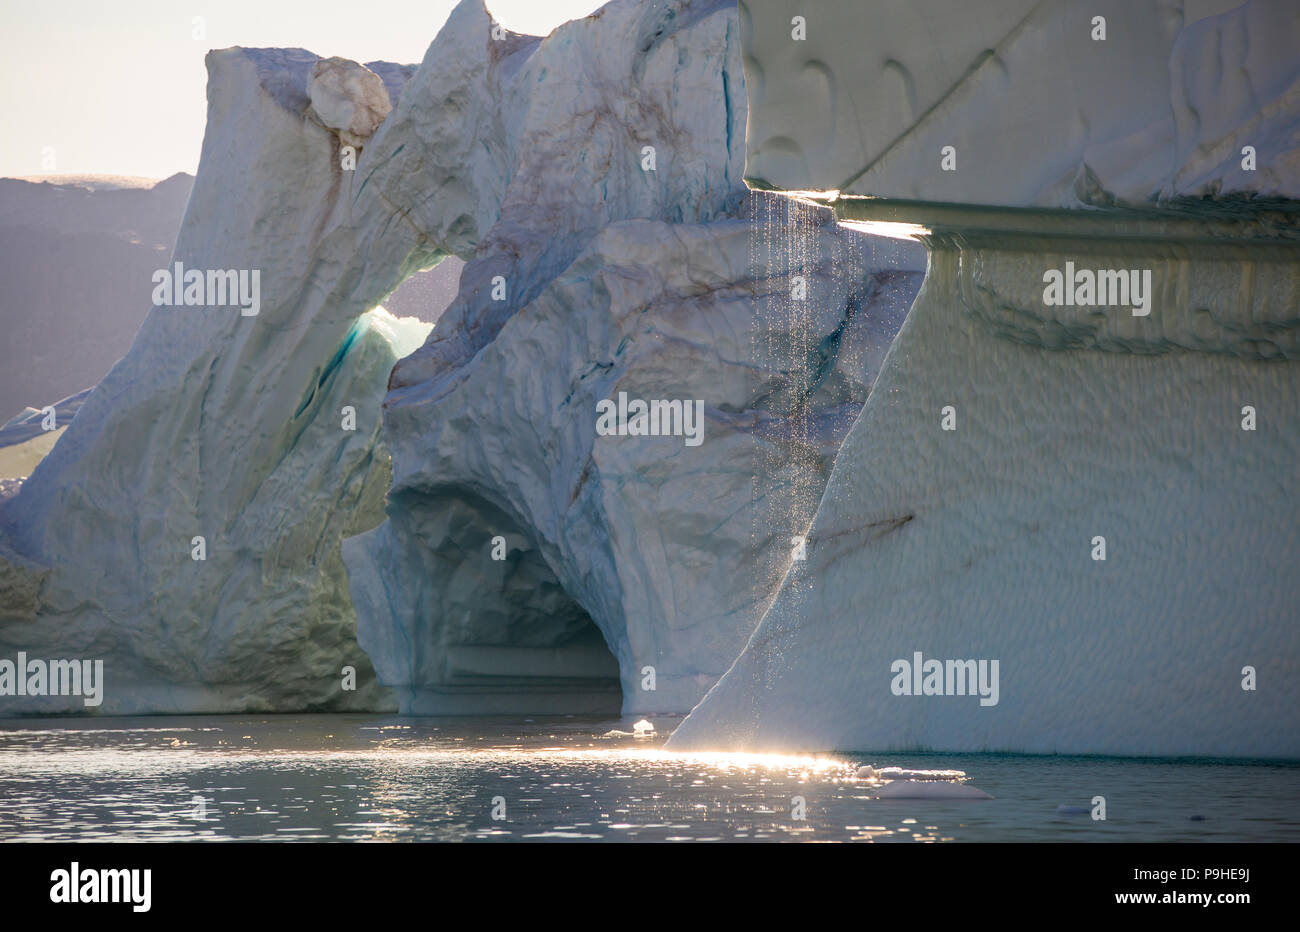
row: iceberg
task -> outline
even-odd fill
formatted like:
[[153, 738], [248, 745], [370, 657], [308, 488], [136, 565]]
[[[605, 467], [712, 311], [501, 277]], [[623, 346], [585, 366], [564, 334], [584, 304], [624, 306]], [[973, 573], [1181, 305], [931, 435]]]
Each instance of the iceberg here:
[[[1300, 290], [1297, 151], [1298, 10], [1288, 3], [1097, 5], [1118, 45], [1093, 49], [1082, 11], [1068, 3], [947, 5], [900, 34], [885, 27], [922, 16], [907, 4], [884, 4], [870, 33], [851, 28], [854, 4], [829, 3], [808, 19], [808, 43], [791, 42], [785, 6], [756, 0], [742, 5], [751, 106], [746, 174], [772, 185], [820, 191], [845, 222], [905, 222], [930, 253], [925, 282], [835, 463], [808, 536], [807, 562], [794, 566], [737, 661], [668, 740], [670, 751], [858, 749], [1295, 757], [1300, 751], [1300, 586], [1288, 568], [1300, 550], [1300, 506], [1287, 490], [1299, 455], [1300, 349], [1295, 297]], [[896, 663], [920, 655], [1000, 664], [1000, 698], [985, 705], [937, 659], [922, 691], [890, 689]], [[1099, 296], [1096, 274], [1117, 287], [1134, 268], [1150, 275], [1149, 308]], [[1069, 268], [1093, 285], [1067, 302], [1052, 300], [1051, 282]], [[1149, 81], [1103, 62], [1136, 40], [1150, 44], [1126, 60], [1154, 70]], [[792, 106], [809, 85], [834, 89], [826, 106]], [[942, 177], [940, 144], [957, 145], [957, 172]], [[901, 34], [915, 39], [875, 71], [885, 45]], [[1023, 111], [1036, 142], [1008, 146]], [[1257, 145], [1258, 171], [1241, 173], [1241, 147]], [[1016, 119], [989, 119], [993, 106]]]
[[[518, 109], [490, 145], [510, 183], [495, 217], [475, 221], [483, 240], [463, 271], [460, 294], [424, 346], [395, 366], [385, 404], [384, 442], [392, 452], [394, 473], [384, 524], [343, 544], [360, 642], [405, 713], [570, 712], [681, 713], [690, 709], [733, 661], [791, 556], [791, 538], [805, 530], [844, 430], [862, 403], [918, 282], [923, 255], [915, 245], [882, 240], [834, 225], [830, 212], [748, 192], [740, 180], [745, 112], [735, 9], [724, 3], [651, 8], [620, 2], [516, 51], [488, 72], [488, 83], [507, 82], [470, 124], [493, 129], [500, 98]], [[598, 429], [602, 406], [623, 399], [627, 407], [681, 403], [703, 411], [702, 439], [627, 428], [607, 434]], [[557, 80], [574, 61], [590, 61], [591, 84]], [[600, 88], [599, 107], [621, 119], [592, 121], [592, 88]], [[809, 299], [793, 298], [792, 280], [801, 273]], [[441, 36], [426, 61], [440, 59]]]
[[[243, 317], [236, 307], [152, 307], [127, 354], [92, 391], [52, 450], [3, 506], [0, 599], [8, 619], [0, 628], [0, 643], [39, 656], [90, 656], [105, 661], [103, 714], [329, 708], [384, 708], [391, 703], [357, 646], [339, 542], [379, 522], [391, 468], [378, 437], [386, 378], [395, 360], [422, 342], [431, 325], [391, 317], [378, 304], [405, 274], [438, 260], [409, 228], [393, 231], [382, 245], [358, 235], [359, 205], [337, 159], [338, 139], [330, 130], [305, 118], [307, 73], [316, 57], [302, 51], [232, 49], [209, 53], [209, 117], [200, 167], [171, 260], [190, 269], [263, 270], [259, 315]], [[81, 711], [69, 696], [6, 700], [6, 710], [24, 712]], [[379, 199], [370, 209], [392, 214]]]
[[[540, 39], [499, 29], [480, 0], [463, 0], [417, 66], [325, 59], [301, 49], [227, 49], [209, 53], [209, 117], [199, 172], [168, 267], [259, 281], [257, 310], [175, 303], [151, 308], [133, 343], [25, 481], [0, 480], [0, 654], [104, 660], [102, 713], [398, 709], [404, 713], [691, 713], [669, 739], [670, 750], [917, 750], [1293, 756], [1300, 751], [1295, 562], [1300, 513], [1286, 490], [1297, 456], [1298, 258], [1295, 9], [1275, 3], [1098, 4], [1107, 35], [1066, 3], [949, 4], [920, 23], [910, 4], [883, 2], [867, 36], [850, 2], [820, 4], [795, 40], [788, 11], [772, 2], [613, 3]], [[454, 257], [457, 294], [435, 325], [383, 309], [401, 283]], [[5, 712], [81, 711], [75, 696], [6, 697]], [[917, 658], [905, 691], [892, 689], [897, 661]]]
[[[686, 712], [734, 659], [812, 514], [835, 454], [919, 285], [924, 252], [834, 224], [831, 211], [749, 192], [740, 179], [746, 110], [735, 7], [728, 3], [616, 4], [540, 39], [497, 30], [480, 0], [465, 0], [453, 12], [418, 67], [326, 60], [302, 49], [228, 49], [209, 53], [209, 116], [200, 168], [168, 268], [223, 274], [260, 283], [257, 309], [172, 303], [151, 309], [128, 353], [93, 390], [52, 450], [0, 508], [0, 648], [104, 659], [103, 713], [317, 710]], [[403, 281], [451, 256], [463, 261], [456, 298], [436, 325], [391, 316], [380, 306]], [[667, 402], [667, 434], [596, 435], [597, 402], [619, 395]], [[702, 443], [689, 446], [671, 430], [672, 401], [703, 402]], [[17, 712], [75, 711], [67, 696], [5, 700]], [[796, 231], [757, 251], [756, 227]], [[756, 535], [755, 501], [770, 528]]]

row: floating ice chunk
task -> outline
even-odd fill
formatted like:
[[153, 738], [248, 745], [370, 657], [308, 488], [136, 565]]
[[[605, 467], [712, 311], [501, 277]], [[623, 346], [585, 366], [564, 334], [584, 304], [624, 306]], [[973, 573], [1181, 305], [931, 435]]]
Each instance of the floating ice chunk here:
[[632, 732], [616, 729], [612, 729], [603, 734], [604, 737], [629, 737], [644, 738], [653, 736], [655, 733], [655, 728], [653, 724], [647, 720], [641, 719], [634, 723]]
[[938, 780], [958, 780], [966, 778], [966, 772], [958, 770], [914, 770], [895, 767], [887, 767], [876, 770], [877, 778], [889, 780], [906, 779]]
[[873, 797], [881, 799], [993, 799], [991, 795], [976, 787], [967, 784], [945, 780], [937, 780], [921, 781], [900, 779], [891, 781], [873, 791]]
[[957, 781], [962, 780], [966, 777], [966, 772], [958, 770], [916, 770], [893, 767], [876, 768], [871, 765], [860, 765], [853, 775], [858, 779], [883, 781], [908, 779]]

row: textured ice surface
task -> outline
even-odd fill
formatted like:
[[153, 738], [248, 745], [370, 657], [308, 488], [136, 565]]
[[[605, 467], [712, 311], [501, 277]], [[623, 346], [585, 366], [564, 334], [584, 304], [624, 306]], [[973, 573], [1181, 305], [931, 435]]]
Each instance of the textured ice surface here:
[[[354, 600], [366, 649], [408, 710], [438, 708], [437, 687], [487, 678], [498, 699], [520, 683], [605, 680], [630, 711], [687, 710], [733, 659], [778, 581], [789, 535], [806, 526], [837, 448], [919, 283], [920, 252], [835, 228], [826, 212], [750, 199], [740, 177], [745, 116], [735, 9], [725, 2], [651, 5], [620, 1], [543, 39], [509, 34], [497, 40], [482, 2], [468, 0], [455, 9], [417, 70], [369, 62], [395, 106], [359, 151], [355, 173], [341, 169], [340, 137], [313, 116], [307, 80], [320, 59], [306, 50], [231, 49], [210, 53], [209, 120], [200, 170], [173, 257], [190, 269], [260, 269], [261, 313], [245, 318], [235, 308], [155, 307], [125, 359], [101, 382], [51, 454], [5, 505], [0, 597], [18, 618], [0, 628], [0, 648], [48, 656], [103, 656], [108, 680], [102, 712], [373, 708], [388, 701], [354, 639]], [[594, 437], [595, 402], [623, 390], [653, 398], [706, 400], [705, 443], [688, 449], [679, 438]], [[403, 278], [451, 253], [465, 260], [457, 298], [428, 342], [389, 371], [422, 337], [373, 309]], [[755, 258], [752, 218], [761, 214], [798, 235]], [[803, 270], [813, 310], [795, 312], [788, 276]], [[750, 507], [756, 497], [781, 516], [756, 537]], [[508, 538], [508, 560], [489, 560], [493, 535]], [[357, 667], [357, 691], [340, 689], [345, 664]], [[640, 690], [643, 667], [657, 668], [657, 689]], [[342, 430], [343, 408], [355, 409], [356, 431]], [[205, 537], [207, 560], [191, 559], [197, 535]], [[55, 699], [5, 708], [62, 709]]]
[[[376, 707], [387, 702], [356, 643], [338, 541], [380, 521], [390, 465], [378, 437], [385, 380], [399, 354], [420, 343], [430, 325], [397, 321], [375, 306], [411, 266], [428, 265], [439, 255], [406, 226], [383, 239], [393, 209], [377, 198], [357, 203], [351, 177], [341, 174], [334, 135], [304, 117], [306, 73], [317, 57], [302, 51], [232, 49], [210, 53], [209, 119], [200, 167], [173, 257], [193, 269], [258, 269], [261, 274], [261, 314], [248, 318], [232, 307], [154, 307], [126, 356], [94, 390], [54, 449], [3, 508], [5, 553], [0, 553], [0, 597], [11, 620], [0, 627], [0, 647], [37, 656], [103, 658], [107, 680], [101, 712]], [[19, 711], [81, 709], [76, 698], [10, 697], [5, 708]], [[343, 665], [359, 669], [357, 690], [340, 689]], [[192, 560], [195, 536], [204, 536], [207, 560]], [[356, 411], [356, 430], [342, 430], [345, 406]]]
[[[393, 452], [394, 480], [385, 525], [344, 545], [360, 639], [384, 682], [398, 687], [404, 710], [484, 710], [452, 695], [447, 651], [457, 645], [555, 647], [567, 642], [589, 616], [619, 662], [625, 712], [687, 711], [731, 663], [777, 583], [790, 551], [788, 537], [805, 529], [842, 431], [856, 412], [916, 284], [917, 273], [887, 270], [887, 255], [873, 257], [865, 237], [837, 231], [823, 219], [811, 238], [809, 277], [817, 296], [816, 313], [787, 315], [788, 268], [773, 267], [756, 279], [750, 274], [751, 223], [737, 219], [696, 226], [637, 220], [611, 224], [468, 364], [440, 379], [402, 384], [430, 346], [398, 365], [386, 406], [385, 441]], [[705, 437], [697, 448], [676, 437], [596, 436], [595, 403], [621, 391], [638, 398], [705, 399]], [[867, 281], [858, 293], [828, 274], [835, 259], [848, 263], [856, 246]], [[790, 373], [784, 344], [803, 340], [823, 347]], [[808, 405], [801, 441], [788, 442], [795, 405]], [[754, 327], [783, 349], [755, 355]], [[504, 536], [509, 560], [490, 560], [492, 537]], [[641, 688], [646, 666], [655, 668], [655, 690]]]
[[[1300, 652], [1300, 584], [1287, 568], [1300, 550], [1300, 504], [1287, 491], [1300, 450], [1295, 298], [1300, 281], [1294, 248], [1256, 252], [1243, 271], [1241, 246], [1134, 241], [1111, 253], [1103, 245], [1045, 237], [942, 244], [861, 416], [841, 448], [811, 531], [807, 562], [791, 565], [782, 590], [734, 666], [671, 737], [671, 748], [1001, 750], [1062, 753], [1292, 755], [1300, 751], [1300, 690], [1294, 673]], [[1081, 255], [1100, 268], [1153, 268], [1155, 303], [1149, 319], [1121, 309], [1043, 307], [1042, 272]], [[891, 664], [918, 651], [933, 658], [999, 659], [1001, 698], [991, 707], [971, 695], [894, 695]], [[1262, 417], [1255, 432], [1241, 429], [1245, 404]], [[1241, 689], [1245, 666], [1257, 670], [1259, 689]], [[1093, 561], [1094, 536], [1106, 538], [1106, 561]], [[955, 408], [956, 430], [942, 430], [942, 408]]]
[[[732, 661], [778, 581], [791, 536], [806, 527], [842, 433], [860, 404], [916, 286], [921, 251], [836, 229], [826, 212], [750, 198], [740, 180], [745, 103], [734, 9], [723, 3], [656, 7], [618, 2], [539, 41], [515, 39], [485, 63], [469, 56], [483, 19], [454, 15], [402, 99], [434, 145], [393, 154], [420, 166], [464, 149], [475, 159], [493, 158], [455, 185], [452, 194], [476, 185], [459, 220], [479, 239], [454, 302], [425, 346], [395, 367], [386, 404], [385, 441], [394, 454], [387, 523], [343, 546], [361, 643], [406, 712], [533, 710], [551, 700], [518, 681], [518, 650], [590, 649], [591, 624], [616, 661], [625, 713], [687, 711]], [[636, 399], [703, 399], [706, 440], [695, 448], [674, 437], [596, 437], [595, 404], [622, 391]], [[436, 108], [451, 80], [466, 84], [461, 121], [480, 135], [449, 137]], [[806, 311], [790, 303], [790, 275], [804, 270], [810, 290]], [[508, 560], [488, 557], [496, 536], [506, 539]], [[411, 193], [417, 213], [445, 204]], [[481, 662], [471, 673], [459, 660], [470, 647]], [[504, 301], [491, 298], [497, 274], [508, 285]], [[429, 189], [428, 177], [412, 173], [401, 181]], [[655, 170], [643, 169], [646, 145], [654, 145]], [[584, 62], [584, 81], [568, 80], [575, 62]], [[576, 672], [600, 673], [591, 657]], [[654, 670], [654, 689], [643, 688], [647, 667]], [[755, 246], [763, 229], [773, 242]]]
[[[999, 0], [995, 2], [879, 0], [866, 7], [855, 0], [834, 0], [799, 8], [781, 0], [741, 0], [749, 108], [747, 178], [786, 190], [831, 189], [896, 198], [1019, 206], [1071, 206], [1232, 193], [1300, 197], [1300, 6], [1290, 0], [1153, 0], [1136, 4], [1125, 0]], [[806, 40], [793, 41], [791, 17], [798, 12], [806, 21]], [[1241, 167], [1245, 145], [1256, 149], [1256, 171]], [[954, 148], [955, 170], [942, 170], [943, 148]], [[1094, 17], [1105, 17], [1105, 40], [1094, 40]]]
[[312, 111], [325, 127], [337, 131], [344, 142], [356, 146], [372, 135], [392, 108], [384, 81], [379, 75], [360, 64], [343, 58], [334, 57], [318, 61], [313, 65], [308, 77], [307, 91], [310, 98]]
[[[741, 4], [749, 110], [747, 176], [769, 185], [941, 202], [1047, 208], [1161, 203], [1144, 216], [1116, 211], [1020, 213], [904, 203], [891, 219], [945, 219], [933, 237], [926, 281], [836, 462], [811, 530], [806, 562], [791, 563], [781, 590], [735, 664], [670, 738], [671, 749], [933, 749], [1132, 754], [1293, 756], [1300, 753], [1300, 586], [1287, 568], [1300, 552], [1300, 507], [1289, 491], [1300, 445], [1295, 416], [1300, 400], [1300, 268], [1294, 202], [1266, 216], [1237, 197], [1191, 203], [1184, 195], [1296, 196], [1300, 8], [1287, 2], [1121, 3], [874, 4], [869, 29], [857, 4], [832, 2], [807, 10], [807, 42], [792, 41], [788, 5], [749, 0]], [[1068, 264], [1092, 270], [1141, 270], [1153, 276], [1149, 317], [1118, 307], [1045, 305], [1043, 273]], [[893, 662], [920, 653], [929, 658], [1000, 662], [1000, 696], [895, 694]], [[1241, 171], [1242, 146], [1257, 148], [1258, 171]], [[1106, 17], [1107, 40], [1091, 40], [1092, 16]], [[955, 146], [956, 171], [941, 171], [942, 146]], [[1242, 430], [1247, 405], [1266, 420]], [[1107, 559], [1092, 559], [1102, 536]], [[942, 429], [949, 405], [956, 429]]]

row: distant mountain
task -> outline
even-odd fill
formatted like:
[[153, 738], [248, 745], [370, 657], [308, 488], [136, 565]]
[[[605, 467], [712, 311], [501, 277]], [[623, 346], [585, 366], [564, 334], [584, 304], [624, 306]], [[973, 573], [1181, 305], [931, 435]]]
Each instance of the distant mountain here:
[[115, 176], [53, 176], [43, 179], [0, 179], [0, 321], [7, 336], [0, 348], [0, 421], [7, 420], [27, 406], [41, 407], [96, 384], [126, 351], [150, 306], [151, 274], [167, 263], [195, 179], [180, 172], [163, 181]]

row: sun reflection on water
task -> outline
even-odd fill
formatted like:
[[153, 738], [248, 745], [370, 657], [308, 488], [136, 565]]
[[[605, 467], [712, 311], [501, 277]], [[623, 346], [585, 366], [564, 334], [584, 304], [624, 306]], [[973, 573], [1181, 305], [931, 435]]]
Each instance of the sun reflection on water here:
[[[75, 722], [0, 722], [0, 840], [499, 840], [748, 841], [789, 840], [885, 841], [1257, 838], [1300, 838], [1300, 816], [1292, 792], [1298, 768], [1006, 757], [994, 755], [953, 756], [668, 752], [661, 747], [675, 722], [657, 717], [654, 737], [608, 737], [613, 722], [574, 720], [403, 719], [326, 715], [255, 718], [222, 717]], [[883, 778], [939, 777], [957, 781], [966, 770], [995, 800], [874, 798]], [[1103, 781], [1142, 817], [1096, 823], [1058, 816], [1057, 806], [1080, 796]], [[1205, 821], [1189, 822], [1182, 806], [1204, 810], [1216, 784], [1243, 787], [1232, 799], [1217, 798]], [[497, 800], [504, 801], [504, 818], [492, 818]], [[195, 816], [194, 798], [204, 799], [202, 819]], [[863, 763], [879, 769], [858, 776]], [[889, 772], [890, 765], [923, 769]]]

